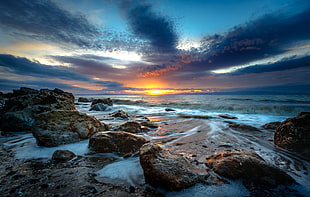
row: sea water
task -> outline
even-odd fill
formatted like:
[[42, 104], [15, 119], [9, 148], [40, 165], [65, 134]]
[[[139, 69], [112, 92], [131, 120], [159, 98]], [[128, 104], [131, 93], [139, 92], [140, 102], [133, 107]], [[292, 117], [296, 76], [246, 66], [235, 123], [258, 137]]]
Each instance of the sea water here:
[[152, 114], [163, 113], [162, 109], [168, 108], [172, 108], [177, 111], [171, 112], [166, 112], [166, 114], [181, 113], [200, 114], [215, 113], [244, 114], [256, 114], [282, 116], [295, 116], [302, 111], [310, 111], [310, 95], [76, 95], [76, 98], [80, 97], [93, 98], [109, 98], [113, 99], [115, 106], [123, 109], [127, 109], [129, 112], [133, 111], [138, 113], [151, 115]]

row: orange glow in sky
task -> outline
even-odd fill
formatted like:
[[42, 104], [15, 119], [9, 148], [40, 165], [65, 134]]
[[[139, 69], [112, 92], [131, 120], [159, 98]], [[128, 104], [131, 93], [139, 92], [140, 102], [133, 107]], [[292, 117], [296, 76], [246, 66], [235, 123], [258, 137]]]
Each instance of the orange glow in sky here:
[[203, 93], [214, 92], [211, 90], [198, 90], [200, 89], [194, 90], [192, 89], [188, 90], [184, 90], [170, 89], [148, 89], [144, 90], [127, 90], [123, 91], [126, 93], [137, 94], [157, 95], [174, 94], [191, 93]]

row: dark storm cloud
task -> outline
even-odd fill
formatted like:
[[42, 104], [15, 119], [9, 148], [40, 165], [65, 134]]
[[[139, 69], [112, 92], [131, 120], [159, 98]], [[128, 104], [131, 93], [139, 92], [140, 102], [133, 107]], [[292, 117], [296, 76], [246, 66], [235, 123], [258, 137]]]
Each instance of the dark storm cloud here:
[[122, 9], [125, 10], [125, 14], [128, 21], [128, 24], [133, 33], [140, 38], [149, 41], [152, 47], [159, 52], [176, 52], [176, 46], [178, 42], [178, 37], [175, 31], [175, 27], [172, 21], [167, 17], [154, 12], [151, 5], [144, 2], [137, 3], [133, 1], [122, 1]]
[[52, 41], [71, 43], [81, 47], [93, 47], [93, 43], [92, 39], [94, 39], [99, 35], [99, 31], [94, 25], [90, 24], [84, 16], [80, 15], [74, 15], [56, 5], [55, 3], [49, 0], [5, 0], [0, 2], [0, 25], [13, 29], [19, 34], [36, 38], [37, 39], [44, 39]]
[[225, 34], [221, 34], [206, 36], [202, 39], [200, 51], [202, 52], [201, 57], [201, 64], [197, 64], [197, 66], [206, 65], [205, 68], [210, 69], [220, 68], [243, 64], [256, 60], [283, 53], [288, 51], [293, 46], [298, 43], [310, 38], [310, 12], [310, 7], [307, 7], [307, 9], [296, 14], [285, 14], [277, 13], [269, 14], [247, 23], [246, 24], [234, 27], [232, 30]]

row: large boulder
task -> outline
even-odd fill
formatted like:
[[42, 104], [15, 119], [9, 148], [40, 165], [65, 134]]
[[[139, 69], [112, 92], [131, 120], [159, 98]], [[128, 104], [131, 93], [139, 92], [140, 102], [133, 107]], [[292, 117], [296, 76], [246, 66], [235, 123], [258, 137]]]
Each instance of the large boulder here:
[[107, 126], [95, 118], [86, 114], [77, 111], [61, 110], [56, 111], [51, 111], [43, 113], [36, 117], [35, 121], [32, 126], [32, 131], [33, 135], [36, 139], [39, 146], [45, 146], [49, 147], [78, 142], [80, 140], [89, 138], [93, 134], [100, 131], [107, 129]]
[[142, 146], [140, 150], [140, 163], [143, 169], [146, 183], [156, 187], [164, 188], [171, 191], [178, 191], [190, 187], [199, 182], [203, 182], [208, 175], [209, 174], [205, 171], [201, 174], [198, 173], [198, 167], [190, 163], [191, 162], [182, 156], [182, 155], [170, 153], [168, 150], [163, 149], [157, 145], [148, 143]]
[[294, 183], [294, 180], [282, 170], [268, 163], [256, 153], [252, 151], [237, 152], [226, 151], [207, 157], [205, 165], [221, 176], [229, 178], [234, 180], [237, 179], [242, 179], [246, 181], [268, 186], [274, 187], [278, 185], [282, 185]]
[[99, 103], [101, 103], [105, 104], [109, 106], [113, 106], [113, 102], [112, 99], [108, 98], [103, 98], [105, 99], [94, 99], [91, 104], [91, 106], [93, 106]]
[[283, 148], [294, 150], [303, 154], [307, 156], [310, 156], [310, 112], [304, 112], [293, 118], [289, 118], [287, 119], [283, 122], [281, 124], [277, 129], [274, 135], [274, 143], [279, 146]]
[[65, 92], [59, 89], [50, 90], [46, 89], [36, 90], [28, 88], [21, 88], [18, 90], [14, 90], [6, 102], [2, 110], [2, 114], [0, 116], [0, 130], [5, 131], [24, 131], [30, 129], [34, 119], [34, 117], [43, 112], [55, 110], [75, 110], [74, 100], [74, 96], [70, 93]]
[[130, 133], [122, 131], [108, 131], [104, 132], [99, 132], [93, 135], [90, 139], [89, 144], [89, 148], [93, 151], [97, 153], [113, 153], [113, 152], [119, 155], [124, 157], [132, 155], [135, 152], [139, 151], [140, 147], [144, 144], [148, 142], [148, 140], [147, 140], [141, 136], [140, 136]]

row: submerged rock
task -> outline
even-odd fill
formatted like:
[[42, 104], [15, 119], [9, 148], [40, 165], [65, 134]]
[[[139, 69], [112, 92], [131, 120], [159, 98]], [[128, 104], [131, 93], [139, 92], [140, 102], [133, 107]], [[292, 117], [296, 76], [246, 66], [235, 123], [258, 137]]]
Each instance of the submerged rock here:
[[242, 179], [246, 181], [264, 185], [274, 187], [278, 185], [282, 185], [294, 183], [294, 179], [293, 179], [282, 170], [266, 162], [256, 153], [252, 151], [236, 152], [226, 151], [207, 157], [205, 165], [221, 176], [229, 178], [234, 180], [237, 179]]
[[104, 98], [106, 99], [94, 99], [91, 104], [91, 106], [93, 106], [99, 103], [101, 103], [105, 104], [109, 106], [113, 106], [113, 102], [112, 99], [108, 98]]
[[302, 113], [301, 113], [297, 116], [293, 118], [289, 118], [287, 119], [283, 122], [281, 124], [277, 129], [274, 135], [274, 143], [280, 147], [290, 149], [301, 153], [307, 156], [310, 156], [310, 112], [304, 112]]
[[113, 118], [114, 117], [125, 119], [129, 118], [129, 116], [126, 112], [122, 110], [119, 110], [110, 114]]
[[140, 123], [142, 124], [140, 125], [150, 128], [158, 128], [158, 124], [157, 126], [155, 123], [148, 121], [144, 121]]
[[5, 131], [21, 131], [30, 130], [32, 124], [35, 117], [36, 116], [41, 113], [54, 110], [75, 110], [74, 100], [74, 96], [70, 93], [65, 92], [59, 89], [50, 90], [46, 89], [36, 90], [28, 88], [21, 88], [18, 90], [14, 90], [10, 97], [5, 103], [0, 116], [0, 130]]
[[99, 103], [94, 105], [90, 108], [89, 112], [90, 111], [104, 111], [112, 109], [109, 107], [111, 106], [101, 103]]
[[75, 111], [62, 110], [60, 111], [52, 111], [43, 113], [36, 117], [34, 124], [32, 126], [32, 131], [33, 135], [36, 139], [39, 146], [48, 146], [46, 147], [56, 146], [64, 144], [74, 143], [80, 141], [80, 140], [89, 138], [93, 134], [99, 131], [106, 130], [107, 126], [98, 120], [93, 117], [86, 114]]
[[178, 114], [179, 117], [183, 118], [187, 118], [202, 119], [208, 119], [213, 118], [213, 117], [205, 115], [192, 115], [182, 114]]
[[182, 156], [178, 154], [173, 154], [168, 151], [163, 149], [157, 145], [153, 144], [146, 144], [141, 147], [140, 152], [140, 163], [143, 169], [146, 183], [147, 183], [155, 187], [159, 187], [164, 188], [171, 191], [178, 191], [190, 187], [199, 182], [203, 182], [208, 175], [206, 171], [201, 175], [196, 172], [198, 167], [190, 163], [187, 159]]
[[177, 111], [171, 108], [165, 108], [165, 111], [169, 112], [170, 111]]
[[269, 123], [265, 123], [267, 124], [263, 125], [263, 128], [267, 129], [271, 129], [274, 130], [278, 128], [280, 126], [281, 122], [271, 122]]
[[229, 115], [230, 114], [219, 114], [218, 116], [225, 119], [239, 119], [237, 117]]
[[78, 100], [78, 102], [91, 102], [95, 99], [92, 98], [89, 98], [79, 97]]
[[135, 152], [139, 151], [140, 147], [149, 141], [140, 136], [130, 133], [122, 131], [107, 131], [105, 132], [99, 132], [93, 135], [90, 139], [89, 144], [89, 148], [93, 151], [97, 153], [111, 153], [115, 152], [119, 155], [124, 157], [132, 155]]
[[230, 128], [240, 131], [259, 131], [259, 129], [255, 127], [248, 125], [242, 124], [232, 123], [228, 125]]
[[72, 152], [68, 150], [57, 150], [53, 153], [52, 158], [53, 160], [62, 161], [67, 161], [72, 159], [77, 156]]
[[143, 132], [143, 129], [141, 123], [140, 123], [136, 121], [128, 121], [120, 125], [119, 130], [120, 130], [132, 133], [139, 133]]

